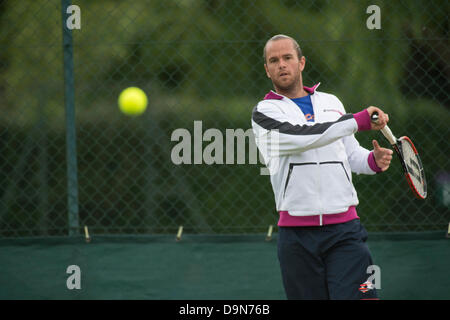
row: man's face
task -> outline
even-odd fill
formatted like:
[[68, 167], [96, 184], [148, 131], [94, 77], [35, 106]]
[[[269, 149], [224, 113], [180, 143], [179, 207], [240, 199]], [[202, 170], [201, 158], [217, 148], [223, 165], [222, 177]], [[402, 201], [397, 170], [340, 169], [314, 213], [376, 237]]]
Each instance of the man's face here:
[[303, 56], [300, 60], [294, 47], [293, 42], [289, 39], [279, 39], [281, 40], [270, 41], [266, 47], [266, 60], [265, 67], [267, 76], [271, 79], [275, 87], [284, 91], [289, 90], [300, 84], [301, 78], [301, 72], [303, 71], [305, 64], [305, 59]]

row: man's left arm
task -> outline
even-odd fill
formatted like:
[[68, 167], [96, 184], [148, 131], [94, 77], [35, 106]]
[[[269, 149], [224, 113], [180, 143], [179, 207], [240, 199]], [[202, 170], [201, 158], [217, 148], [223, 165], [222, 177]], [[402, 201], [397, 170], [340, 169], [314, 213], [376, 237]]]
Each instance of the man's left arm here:
[[348, 159], [352, 172], [359, 174], [366, 174], [370, 175], [375, 174], [382, 171], [378, 166], [375, 160], [374, 153], [360, 146], [354, 135], [353, 135], [342, 138], [344, 143]]
[[392, 157], [393, 150], [380, 147], [377, 141], [373, 140], [374, 149], [370, 151], [360, 146], [354, 135], [343, 137], [343, 140], [350, 165], [352, 172], [359, 174], [369, 174], [369, 175], [388, 170]]
[[[352, 172], [359, 174], [365, 174], [372, 175], [387, 170], [389, 167], [393, 151], [385, 148], [381, 148], [376, 140], [372, 141], [374, 149], [370, 151], [360, 146], [359, 143], [353, 133], [353, 135], [342, 137]], [[361, 112], [358, 115], [358, 125], [366, 129], [371, 127], [371, 122], [370, 117], [367, 113]], [[335, 97], [337, 104], [345, 114], [345, 109], [341, 101], [336, 97]]]

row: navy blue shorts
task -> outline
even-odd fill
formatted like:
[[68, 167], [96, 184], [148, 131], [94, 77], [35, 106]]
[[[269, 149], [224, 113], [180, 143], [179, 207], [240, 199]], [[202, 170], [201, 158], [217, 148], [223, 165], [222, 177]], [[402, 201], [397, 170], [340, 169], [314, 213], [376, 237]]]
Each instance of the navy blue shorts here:
[[284, 288], [288, 299], [372, 299], [377, 298], [376, 288], [365, 290], [362, 286], [372, 274], [367, 272], [367, 267], [373, 264], [370, 252], [366, 243], [367, 237], [367, 232], [358, 218], [345, 223], [313, 227], [279, 227], [278, 236], [278, 256], [280, 264]]

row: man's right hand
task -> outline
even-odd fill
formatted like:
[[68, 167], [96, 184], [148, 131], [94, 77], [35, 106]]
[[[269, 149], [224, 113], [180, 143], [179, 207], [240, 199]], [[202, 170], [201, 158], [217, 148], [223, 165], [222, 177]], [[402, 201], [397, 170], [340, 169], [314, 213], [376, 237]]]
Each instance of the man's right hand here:
[[388, 114], [385, 113], [380, 109], [376, 107], [372, 106], [368, 107], [367, 110], [370, 116], [375, 112], [379, 113], [378, 114], [378, 121], [376, 122], [371, 121], [371, 130], [379, 130], [385, 127], [389, 120]]

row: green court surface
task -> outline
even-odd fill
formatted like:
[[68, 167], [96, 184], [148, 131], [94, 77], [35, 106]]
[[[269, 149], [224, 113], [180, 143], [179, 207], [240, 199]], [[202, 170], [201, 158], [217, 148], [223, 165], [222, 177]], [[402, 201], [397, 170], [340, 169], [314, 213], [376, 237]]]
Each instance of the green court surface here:
[[[271, 241], [265, 241], [265, 235], [237, 236], [203, 235], [186, 235], [177, 243], [174, 236], [95, 236], [91, 243], [85, 243], [83, 237], [50, 238], [0, 239], [0, 299], [124, 299], [207, 300], [211, 299], [226, 300], [276, 300], [285, 299], [277, 257], [276, 233]], [[368, 243], [375, 262], [381, 269], [381, 288], [378, 292], [381, 299], [450, 299], [450, 239], [446, 239], [443, 232], [427, 232], [429, 233], [369, 234]], [[81, 289], [68, 290], [66, 283], [69, 276], [66, 272], [69, 265], [78, 265], [81, 271]]]

